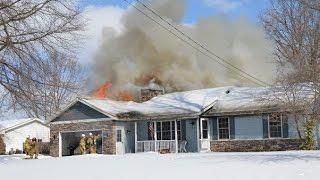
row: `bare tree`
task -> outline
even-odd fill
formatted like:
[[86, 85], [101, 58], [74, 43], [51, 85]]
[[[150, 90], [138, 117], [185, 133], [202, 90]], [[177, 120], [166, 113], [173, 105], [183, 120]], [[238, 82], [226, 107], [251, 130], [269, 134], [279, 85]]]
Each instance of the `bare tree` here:
[[26, 112], [28, 116], [37, 117], [42, 117], [46, 119], [61, 109], [61, 107], [72, 100], [77, 94], [81, 92], [82, 86], [84, 79], [82, 75], [82, 69], [78, 63], [71, 57], [65, 56], [60, 54], [56, 52], [52, 52], [47, 58], [43, 58], [43, 62], [41, 67], [35, 71], [37, 75], [33, 75], [34, 72], [29, 72], [31, 76], [37, 76], [38, 80], [46, 83], [33, 83], [33, 80], [26, 78], [20, 82], [20, 87], [21, 91], [29, 92], [28, 97], [22, 96], [18, 98], [15, 96], [9, 96], [11, 101], [13, 105], [18, 104], [20, 108]]
[[[78, 68], [75, 61], [70, 59], [76, 52], [79, 42], [82, 38], [81, 33], [85, 25], [85, 23], [77, 6], [77, 0], [38, 0], [34, 1], [24, 0], [2, 0], [0, 3], [0, 69], [0, 86], [5, 89], [5, 94], [10, 96], [11, 104], [19, 105], [30, 115], [38, 117], [43, 116], [47, 116], [43, 106], [44, 102], [48, 103], [48, 96], [56, 96], [50, 99], [56, 101], [55, 104], [61, 101], [62, 93], [58, 86], [65, 90], [71, 88], [67, 91], [72, 91], [75, 87], [71, 84]], [[69, 58], [64, 62], [60, 59], [65, 57]], [[64, 79], [67, 76], [72, 79]], [[40, 100], [41, 95], [45, 99]], [[46, 92], [44, 88], [52, 93]], [[60, 67], [56, 69], [55, 65]], [[61, 72], [65, 70], [69, 72]]]
[[307, 117], [305, 136], [306, 139], [307, 149], [311, 149], [315, 148], [313, 137], [313, 131], [315, 127], [315, 122], [319, 122], [320, 118], [319, 113], [320, 107], [319, 103], [320, 93], [320, 10], [319, 12], [320, 1], [306, 0], [270, 0], [270, 6], [262, 17], [262, 22], [266, 31], [274, 42], [276, 46], [275, 55], [279, 70], [278, 74], [276, 91], [281, 93], [281, 98], [277, 98], [282, 102], [289, 111], [295, 114], [305, 114]]

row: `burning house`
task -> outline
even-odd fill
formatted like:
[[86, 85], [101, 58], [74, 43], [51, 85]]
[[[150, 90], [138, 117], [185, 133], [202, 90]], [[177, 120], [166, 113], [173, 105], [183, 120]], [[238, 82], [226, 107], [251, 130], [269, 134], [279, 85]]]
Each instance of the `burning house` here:
[[[100, 137], [98, 147], [100, 154], [117, 154], [152, 151], [178, 152], [223, 151], [250, 151], [298, 149], [302, 141], [297, 131], [301, 128], [299, 124], [295, 124], [289, 111], [284, 113], [276, 102], [260, 102], [259, 97], [270, 89], [264, 87], [259, 88], [241, 87], [228, 87], [210, 88], [234, 84], [244, 84], [248, 83], [235, 72], [208, 61], [208, 57], [184, 43], [180, 39], [173, 36], [168, 36], [168, 32], [159, 28], [157, 24], [145, 20], [144, 16], [132, 8], [128, 8], [121, 19], [122, 26], [120, 34], [114, 29], [107, 27], [103, 33], [102, 43], [95, 55], [92, 66], [93, 70], [91, 80], [97, 85], [103, 84], [107, 77], [108, 82], [96, 91], [93, 98], [78, 98], [54, 117], [50, 119], [51, 143], [51, 156], [64, 156], [78, 153], [77, 147], [81, 134], [86, 134], [92, 133]], [[259, 27], [244, 19], [232, 21], [222, 17], [210, 17], [204, 18], [191, 25], [186, 25], [183, 21], [186, 7], [184, 1], [159, 0], [150, 2], [152, 8], [157, 12], [191, 36], [209, 49], [219, 52], [219, 56], [227, 58], [230, 63], [253, 74], [262, 80], [267, 82], [274, 77], [275, 68], [270, 61], [270, 53], [264, 50], [272, 45], [267, 39]]]
[[213, 151], [258, 151], [291, 150], [298, 149], [303, 141], [299, 136], [298, 129], [302, 129], [301, 124], [296, 124], [290, 112], [283, 111], [275, 101], [262, 101], [258, 98], [269, 92], [269, 88], [261, 87], [257, 88], [249, 87], [221, 87], [163, 94], [156, 96], [145, 102], [117, 101], [106, 98], [102, 99], [96, 98], [78, 98], [72, 103], [50, 120], [51, 156], [64, 156], [76, 154], [79, 139], [81, 134], [92, 133], [100, 137], [98, 148], [98, 153], [107, 154], [116, 154], [146, 152], [150, 151], [165, 152], [190, 152]]

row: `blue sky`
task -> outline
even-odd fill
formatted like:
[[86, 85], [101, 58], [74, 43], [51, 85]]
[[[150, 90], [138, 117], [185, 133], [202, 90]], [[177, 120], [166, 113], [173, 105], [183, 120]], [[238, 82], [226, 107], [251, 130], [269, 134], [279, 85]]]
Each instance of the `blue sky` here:
[[[259, 20], [258, 15], [266, 8], [268, 4], [268, 0], [186, 0], [187, 4], [187, 12], [184, 19], [184, 23], [191, 23], [196, 22], [199, 17], [203, 17], [223, 14], [231, 19], [235, 19], [239, 17], [246, 17], [251, 21], [257, 23]], [[122, 0], [81, 0], [81, 6], [84, 8], [88, 6], [98, 6], [100, 7], [112, 5], [115, 6], [124, 7], [128, 4]], [[130, 0], [128, 1], [134, 2], [134, 0]]]

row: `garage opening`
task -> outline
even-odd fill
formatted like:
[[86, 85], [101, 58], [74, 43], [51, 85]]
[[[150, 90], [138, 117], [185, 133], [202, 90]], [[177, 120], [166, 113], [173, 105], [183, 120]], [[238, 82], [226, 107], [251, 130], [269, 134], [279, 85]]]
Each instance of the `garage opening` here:
[[62, 152], [62, 156], [69, 156], [76, 155], [80, 155], [80, 149], [79, 144], [83, 133], [85, 135], [85, 137], [89, 137], [89, 134], [92, 133], [92, 135], [97, 137], [96, 142], [97, 154], [102, 154], [102, 131], [98, 130], [94, 131], [85, 131], [69, 132], [65, 132], [61, 133], [61, 143], [62, 147], [61, 148]]

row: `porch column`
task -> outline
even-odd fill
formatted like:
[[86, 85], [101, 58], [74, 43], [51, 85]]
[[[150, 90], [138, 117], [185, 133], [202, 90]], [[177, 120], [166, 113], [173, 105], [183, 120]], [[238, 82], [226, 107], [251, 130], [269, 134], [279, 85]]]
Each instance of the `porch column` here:
[[199, 118], [200, 124], [200, 140], [204, 139], [203, 138], [203, 127], [202, 123], [203, 123], [201, 118]]
[[58, 156], [61, 157], [62, 157], [62, 136], [60, 131], [58, 137], [59, 138], [58, 141], [59, 145], [58, 150], [59, 148], [59, 152]]
[[153, 122], [154, 126], [153, 128], [154, 130], [154, 149], [156, 153], [157, 151], [157, 132], [156, 125], [156, 121]]
[[197, 144], [197, 149], [199, 153], [200, 151], [200, 144], [199, 129], [199, 124], [200, 118], [197, 118], [196, 123], [196, 130]]
[[177, 126], [177, 120], [173, 121], [175, 122], [175, 127], [174, 125], [175, 129], [175, 152], [178, 153], [178, 139]]
[[135, 153], [137, 153], [137, 122], [135, 122], [134, 125], [135, 131], [134, 129], [135, 133]]

